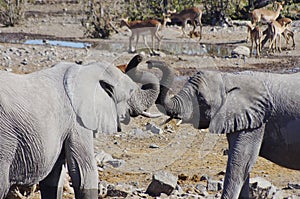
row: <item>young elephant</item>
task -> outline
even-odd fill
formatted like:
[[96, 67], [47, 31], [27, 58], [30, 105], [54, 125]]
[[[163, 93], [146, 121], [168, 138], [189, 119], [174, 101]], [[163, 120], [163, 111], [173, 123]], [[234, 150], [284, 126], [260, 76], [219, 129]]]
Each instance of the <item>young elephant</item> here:
[[[7, 72], [0, 72], [0, 185], [0, 198], [4, 198], [11, 186], [15, 184], [24, 185], [31, 185], [39, 182], [42, 198], [62, 198], [62, 184], [64, 177], [62, 173], [62, 166], [67, 162], [68, 170], [71, 177], [76, 198], [96, 199], [98, 194], [98, 176], [96, 163], [94, 159], [93, 138], [93, 132], [109, 133], [116, 132], [120, 127], [120, 122], [124, 121], [128, 122], [129, 116], [136, 116], [141, 114], [155, 102], [159, 92], [158, 79], [150, 73], [138, 71], [135, 67], [142, 59], [137, 55], [129, 64], [129, 68], [133, 68], [130, 75], [135, 78], [135, 82], [111, 64], [106, 62], [99, 62], [86, 65], [78, 65], [74, 63], [60, 63], [48, 69], [25, 75], [14, 74]], [[136, 81], [148, 86], [140, 88]]]
[[201, 71], [191, 77], [179, 93], [172, 97], [168, 95], [169, 88], [172, 86], [174, 75], [172, 71], [165, 63], [158, 61], [148, 61], [149, 67], [155, 67], [160, 68], [163, 72], [163, 76], [160, 84], [160, 93], [156, 102], [159, 110], [166, 114], [172, 118], [176, 118], [193, 124], [195, 128], [201, 129], [208, 128], [211, 133], [225, 133], [227, 137], [229, 145], [229, 152], [223, 191], [222, 198], [234, 199], [241, 198], [249, 198], [249, 174], [258, 156], [259, 155], [279, 165], [292, 169], [300, 170], [300, 93], [298, 92], [300, 85], [300, 73], [292, 74], [277, 74], [258, 72], [249, 72], [225, 73], [214, 71]]

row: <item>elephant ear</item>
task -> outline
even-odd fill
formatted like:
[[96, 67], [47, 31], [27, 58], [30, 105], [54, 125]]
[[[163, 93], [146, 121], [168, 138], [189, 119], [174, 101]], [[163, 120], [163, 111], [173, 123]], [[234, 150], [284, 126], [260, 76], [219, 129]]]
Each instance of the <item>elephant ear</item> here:
[[64, 77], [64, 86], [73, 108], [77, 116], [77, 121], [83, 126], [88, 129], [100, 131], [108, 133], [117, 132], [118, 121], [115, 92], [115, 85], [118, 79], [115, 79], [114, 71], [121, 73], [118, 69], [112, 70], [115, 68], [108, 63], [96, 63], [84, 66], [74, 65], [67, 70]]
[[264, 83], [260, 81], [255, 77], [251, 75], [239, 75], [235, 74], [231, 76], [228, 75], [223, 78], [225, 86], [225, 94], [220, 107], [212, 117], [209, 127], [210, 132], [215, 133], [228, 133], [240, 131], [248, 129], [254, 129], [260, 127], [266, 120], [269, 117], [271, 105], [271, 99], [267, 90]]

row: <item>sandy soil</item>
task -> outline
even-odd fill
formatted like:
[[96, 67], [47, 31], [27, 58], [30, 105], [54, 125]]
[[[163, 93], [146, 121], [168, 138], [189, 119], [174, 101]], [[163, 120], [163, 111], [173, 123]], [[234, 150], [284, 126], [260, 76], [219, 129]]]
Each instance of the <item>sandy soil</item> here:
[[[141, 117], [133, 118], [128, 127], [124, 125], [122, 133], [110, 136], [104, 135], [95, 140], [95, 148], [111, 154], [116, 158], [124, 159], [126, 164], [119, 168], [108, 168], [99, 173], [100, 179], [112, 183], [133, 182], [138, 183], [138, 187], [145, 189], [150, 183], [153, 172], [159, 170], [166, 170], [175, 175], [183, 174], [188, 176], [188, 180], [181, 180], [180, 184], [185, 190], [190, 189], [196, 184], [200, 184], [199, 179], [202, 175], [207, 174], [214, 179], [220, 179], [225, 177], [218, 174], [225, 170], [227, 156], [223, 154], [227, 147], [225, 136], [209, 134], [206, 130], [200, 131], [187, 124], [177, 126], [173, 123], [169, 124], [175, 132], [165, 132], [160, 135], [153, 135], [143, 136], [137, 135], [135, 129], [145, 130], [145, 124], [150, 123], [159, 126], [162, 120], [167, 118], [164, 116], [159, 119], [146, 119]], [[61, 61], [81, 62], [85, 63], [104, 60], [119, 64], [127, 63], [134, 54], [127, 53], [129, 32], [124, 29], [118, 34], [114, 34], [111, 39], [105, 40], [83, 38], [83, 29], [80, 24], [80, 15], [73, 14], [79, 9], [77, 4], [61, 4], [57, 5], [35, 5], [28, 8], [34, 14], [19, 26], [7, 28], [0, 28], [1, 38], [18, 39], [49, 38], [89, 42], [94, 44], [92, 48], [79, 49], [47, 45], [27, 45], [20, 43], [14, 44], [5, 42], [0, 44], [0, 68], [19, 73], [27, 73], [45, 68]], [[161, 35], [163, 35], [162, 48], [163, 56], [147, 57], [147, 59], [155, 59], [164, 60], [175, 69], [178, 83], [173, 88], [174, 92], [179, 90], [188, 76], [194, 74], [197, 70], [204, 69], [228, 71], [255, 70], [274, 72], [292, 72], [299, 69], [300, 49], [298, 45], [300, 42], [299, 27], [294, 26], [296, 43], [296, 50], [285, 50], [281, 53], [267, 54], [265, 48], [261, 58], [231, 58], [229, 53], [207, 53], [196, 55], [190, 55], [179, 53], [175, 50], [172, 52], [169, 47], [175, 43], [178, 47], [186, 44], [190, 46], [198, 46], [204, 48], [211, 46], [220, 46], [226, 51], [240, 45], [250, 47], [249, 43], [242, 42], [246, 37], [246, 26], [236, 26], [228, 28], [204, 26], [203, 31], [203, 37], [200, 44], [197, 38], [183, 38], [179, 27], [171, 26], [162, 30]], [[280, 167], [262, 158], [259, 158], [252, 172], [251, 177], [259, 176], [264, 177], [280, 189], [286, 188], [288, 183], [300, 183], [300, 177], [299, 172]], [[286, 190], [286, 195], [295, 194], [300, 195], [300, 190]], [[138, 51], [143, 50], [144, 46], [140, 41]], [[150, 144], [156, 144], [160, 148], [149, 148]], [[51, 13], [61, 11], [59, 15], [51, 16]], [[111, 47], [113, 43], [118, 43], [118, 47]], [[146, 64], [142, 63], [140, 67], [146, 69]], [[156, 112], [156, 108], [152, 106], [151, 111]], [[162, 75], [157, 71], [152, 71], [158, 75]], [[39, 13], [48, 11], [46, 15]]]

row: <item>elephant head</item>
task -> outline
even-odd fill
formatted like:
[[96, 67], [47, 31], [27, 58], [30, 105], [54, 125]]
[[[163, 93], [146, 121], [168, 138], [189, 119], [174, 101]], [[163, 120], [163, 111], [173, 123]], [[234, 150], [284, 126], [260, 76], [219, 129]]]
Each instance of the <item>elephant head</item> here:
[[134, 91], [136, 92], [131, 95], [131, 96], [128, 102], [130, 108], [129, 112], [131, 117], [136, 117], [134, 116], [142, 115], [146, 117], [157, 117], [160, 115], [153, 115], [144, 111], [146, 110], [154, 104], [156, 99], [157, 99], [159, 92], [159, 81], [157, 77], [151, 73], [144, 71], [140, 71], [137, 69], [137, 65], [142, 62], [143, 58], [141, 55], [135, 55], [137, 56], [133, 57], [126, 67], [125, 72], [134, 82], [142, 84], [141, 88]]
[[258, 128], [265, 122], [270, 115], [270, 98], [268, 92], [263, 84], [254, 85], [250, 83], [254, 79], [248, 76], [241, 77], [232, 75], [227, 76], [219, 72], [209, 71], [201, 71], [189, 79], [181, 90], [171, 98], [168, 94], [174, 79], [174, 74], [171, 68], [167, 66], [163, 61], [147, 61], [149, 68], [156, 67], [163, 71], [163, 75], [160, 84], [160, 92], [156, 102], [158, 109], [172, 118], [180, 119], [184, 122], [191, 123], [197, 129], [209, 128], [210, 132], [217, 133], [229, 133], [249, 129]]
[[[76, 119], [85, 127], [92, 130], [107, 132], [115, 132], [120, 129], [120, 122], [128, 123], [131, 115], [133, 117], [140, 115], [144, 115], [148, 117], [156, 116], [145, 112], [155, 101], [159, 92], [159, 81], [155, 76], [148, 72], [142, 72], [136, 69], [136, 67], [142, 60], [141, 56], [137, 54], [130, 62], [126, 70], [129, 76], [123, 73], [113, 65], [105, 62], [90, 64], [83, 66], [78, 65], [69, 68], [65, 75], [64, 80], [65, 89], [70, 100], [73, 108], [78, 118]], [[136, 83], [140, 83], [144, 86], [141, 87]]]

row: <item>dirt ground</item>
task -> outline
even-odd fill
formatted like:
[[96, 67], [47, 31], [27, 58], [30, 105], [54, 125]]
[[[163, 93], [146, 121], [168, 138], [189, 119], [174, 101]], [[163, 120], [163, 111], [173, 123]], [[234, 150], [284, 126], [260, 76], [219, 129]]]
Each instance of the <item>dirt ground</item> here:
[[[140, 188], [145, 189], [150, 184], [153, 172], [160, 170], [168, 171], [175, 175], [185, 174], [189, 178], [180, 181], [180, 185], [186, 190], [191, 189], [195, 184], [199, 184], [199, 178], [205, 174], [216, 180], [225, 178], [221, 171], [225, 171], [227, 156], [223, 154], [227, 147], [225, 135], [212, 135], [206, 130], [200, 131], [187, 124], [177, 126], [173, 123], [169, 124], [174, 131], [165, 131], [159, 135], [139, 135], [135, 129], [141, 129], [145, 131], [145, 124], [150, 123], [165, 128], [159, 124], [168, 117], [164, 117], [157, 119], [147, 119], [140, 117], [132, 119], [129, 125], [123, 127], [123, 132], [113, 135], [100, 135], [95, 141], [95, 148], [99, 151], [103, 150], [117, 158], [123, 159], [126, 163], [118, 168], [108, 167], [98, 174], [100, 179], [111, 183], [135, 183]], [[112, 62], [116, 65], [126, 63], [135, 55], [127, 52], [130, 33], [125, 28], [119, 33], [106, 40], [96, 39], [88, 39], [83, 36], [83, 29], [80, 23], [81, 16], [76, 14], [79, 8], [77, 4], [56, 4], [52, 5], [31, 5], [26, 9], [33, 14], [20, 25], [8, 28], [0, 26], [0, 35], [2, 43], [0, 43], [0, 67], [5, 70], [10, 70], [17, 73], [27, 73], [49, 67], [54, 64], [63, 61], [80, 62], [84, 63], [103, 60]], [[162, 56], [145, 56], [149, 59], [164, 60], [175, 69], [177, 76], [173, 91], [174, 93], [180, 89], [187, 77], [202, 69], [229, 71], [256, 70], [281, 73], [299, 71], [300, 49], [299, 23], [292, 27], [295, 33], [296, 50], [286, 49], [280, 53], [267, 54], [265, 47], [261, 58], [233, 58], [226, 50], [239, 46], [251, 46], [244, 41], [247, 35], [245, 26], [223, 27], [213, 27], [205, 25], [203, 29], [203, 37], [199, 44], [198, 38], [182, 38], [180, 27], [172, 26], [164, 28], [160, 33], [163, 37], [162, 44]], [[290, 170], [276, 165], [262, 158], [259, 158], [252, 172], [251, 177], [261, 176], [273, 183], [278, 189], [286, 188], [289, 183], [300, 183], [300, 176], [298, 171]], [[22, 40], [35, 39], [50, 39], [79, 41], [92, 43], [93, 47], [80, 49], [47, 45], [31, 45], [23, 44]], [[219, 47], [214, 52], [193, 54], [187, 50], [185, 55], [182, 51], [190, 46], [197, 48]], [[294, 194], [300, 196], [300, 190], [285, 190], [286, 196]], [[139, 52], [145, 47], [141, 41], [138, 47]], [[182, 49], [172, 51], [174, 44]], [[159, 148], [150, 148], [150, 144], [156, 144]], [[146, 68], [145, 62], [141, 64], [142, 70]], [[157, 112], [156, 108], [152, 107], [150, 111]], [[11, 39], [20, 43], [10, 43]], [[161, 75], [159, 71], [152, 71], [158, 75]], [[118, 46], [113, 47], [117, 42]], [[147, 43], [151, 43], [149, 38]]]

